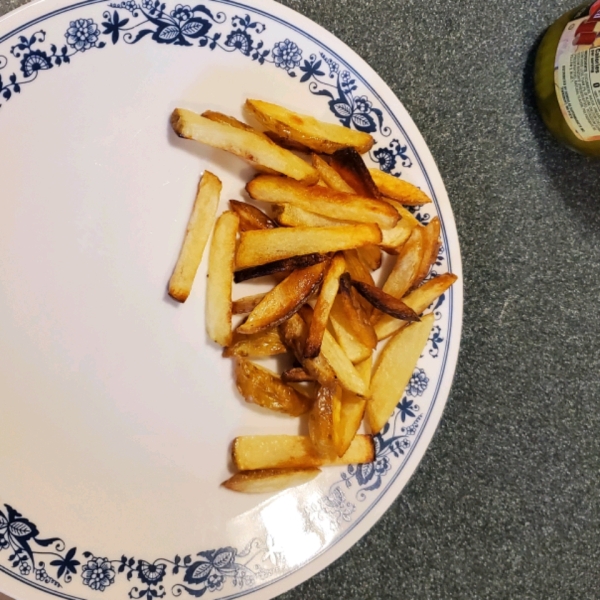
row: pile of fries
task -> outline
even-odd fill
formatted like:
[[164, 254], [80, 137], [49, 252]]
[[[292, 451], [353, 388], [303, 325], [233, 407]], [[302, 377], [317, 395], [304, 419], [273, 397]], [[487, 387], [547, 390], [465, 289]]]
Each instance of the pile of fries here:
[[[375, 143], [370, 135], [318, 120], [263, 101], [247, 100], [245, 109], [265, 132], [225, 115], [208, 110], [202, 115], [176, 108], [170, 121], [178, 136], [226, 150], [250, 162], [260, 173], [245, 186], [250, 199], [270, 208], [270, 216], [254, 204], [231, 199], [230, 208], [215, 220], [222, 184], [215, 175], [206, 170], [201, 180], [180, 255], [169, 284], [170, 296], [183, 303], [188, 297], [212, 228], [206, 298], [206, 325], [209, 336], [224, 348], [223, 356], [234, 359], [236, 386], [247, 402], [294, 417], [308, 415], [308, 436], [271, 435], [241, 436], [233, 441], [233, 461], [239, 472], [222, 484], [229, 489], [249, 493], [273, 492], [314, 479], [322, 466], [372, 462], [375, 454], [371, 435], [357, 434], [364, 419], [372, 435], [378, 433], [394, 412], [429, 337], [434, 317], [423, 312], [457, 280], [451, 273], [426, 279], [440, 249], [440, 223], [437, 217], [423, 227], [405, 207], [422, 205], [431, 201], [420, 189], [391, 175], [367, 167], [361, 156]], [[233, 283], [259, 278], [271, 277], [274, 287], [265, 293], [232, 300]], [[290, 366], [278, 375], [251, 360], [288, 353]], [[374, 284], [372, 272], [382, 265], [382, 251], [395, 257], [392, 269], [381, 289]], [[246, 316], [236, 329], [233, 325], [234, 315]]]

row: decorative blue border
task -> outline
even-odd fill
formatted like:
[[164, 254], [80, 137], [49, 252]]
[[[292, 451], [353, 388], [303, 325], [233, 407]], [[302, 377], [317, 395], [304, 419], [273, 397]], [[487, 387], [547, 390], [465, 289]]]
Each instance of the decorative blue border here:
[[[23, 79], [12, 73], [4, 85], [0, 77], [0, 95], [7, 101], [20, 92], [23, 85], [36, 79], [40, 72], [69, 63], [72, 56], [94, 48], [101, 49], [111, 42], [135, 44], [147, 36], [158, 43], [188, 46], [192, 44], [228, 52], [239, 52], [260, 64], [269, 63], [308, 84], [311, 93], [328, 98], [329, 107], [342, 124], [363, 131], [389, 136], [392, 130], [383, 123], [383, 112], [365, 95], [357, 95], [357, 80], [368, 89], [388, 113], [401, 132], [406, 144], [394, 139], [386, 146], [373, 150], [371, 156], [388, 173], [400, 175], [398, 164], [404, 168], [412, 167], [412, 152], [425, 178], [438, 213], [438, 201], [424, 165], [405, 130], [379, 94], [359, 75], [352, 72], [345, 61], [323, 43], [281, 18], [231, 0], [209, 0], [239, 8], [283, 25], [315, 43], [325, 51], [307, 58], [295, 42], [286, 38], [267, 48], [258, 36], [265, 30], [265, 25], [246, 14], [232, 16], [227, 34], [215, 31], [213, 26], [228, 22], [225, 13], [213, 13], [204, 5], [177, 5], [170, 12], [161, 0], [144, 0], [140, 5], [133, 0], [108, 5], [100, 25], [90, 18], [71, 21], [64, 35], [66, 42], [61, 48], [54, 44], [44, 48], [45, 32], [39, 31], [29, 37], [21, 36], [10, 53], [18, 60]], [[2, 566], [1, 571], [36, 588], [63, 598], [78, 598], [55, 589], [72, 580], [72, 575], [80, 575], [84, 585], [101, 592], [110, 586], [120, 574], [137, 583], [130, 589], [129, 598], [163, 598], [167, 593], [163, 583], [169, 569], [172, 576], [182, 573], [182, 582], [172, 584], [171, 591], [176, 597], [184, 592], [196, 597], [223, 589], [224, 583], [231, 583], [242, 590], [222, 598], [233, 599], [264, 588], [295, 572], [331, 548], [327, 547], [305, 563], [274, 578], [277, 568], [267, 569], [251, 562], [264, 549], [259, 540], [253, 540], [242, 551], [229, 547], [200, 552], [195, 556], [156, 559], [152, 562], [125, 556], [110, 560], [88, 552], [78, 553], [76, 548], [68, 549], [60, 538], [42, 539], [34, 524], [8, 505], [0, 514], [0, 550], [11, 548], [12, 569], [19, 569], [20, 575]], [[356, 500], [365, 501], [367, 492], [383, 489], [370, 507], [336, 538], [336, 544], [355, 528], [384, 496], [396, 480], [418, 442], [436, 402], [448, 359], [452, 327], [453, 293], [450, 289], [448, 328], [440, 375], [427, 414], [420, 414], [414, 397], [422, 394], [429, 380], [423, 369], [417, 369], [393, 419], [376, 439], [377, 459], [373, 464], [349, 466], [315, 510], [350, 523], [355, 508], [341, 489], [357, 485]], [[0, 39], [0, 43], [56, 15], [107, 0], [88, 0], [49, 13], [17, 28]], [[437, 357], [442, 339], [439, 326], [430, 339], [430, 355]], [[38, 554], [51, 555], [57, 578], [48, 575], [45, 562], [33, 559]], [[386, 476], [391, 469], [389, 455], [405, 458], [383, 487]], [[7, 66], [8, 60], [0, 55], [0, 71]], [[446, 230], [442, 228], [444, 247], [448, 247]], [[25, 578], [32, 574], [44, 585]], [[434, 307], [435, 312], [445, 299], [445, 294]], [[424, 221], [430, 216], [418, 213], [417, 218]], [[438, 265], [445, 259], [441, 252]], [[257, 585], [259, 579], [270, 579]]]

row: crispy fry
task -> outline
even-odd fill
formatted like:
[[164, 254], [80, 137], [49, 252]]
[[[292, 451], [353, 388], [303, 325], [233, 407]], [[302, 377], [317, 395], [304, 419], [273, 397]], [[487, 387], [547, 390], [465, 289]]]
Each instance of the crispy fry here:
[[438, 217], [434, 217], [423, 230], [423, 249], [422, 260], [412, 285], [412, 289], [417, 288], [426, 277], [431, 267], [437, 258], [439, 248], [440, 222]]
[[[382, 263], [382, 253], [380, 248], [376, 245], [368, 245], [361, 248], [357, 249], [358, 254], [361, 261], [369, 270], [373, 271], [379, 269]], [[392, 230], [382, 230], [382, 246], [385, 235], [384, 233]], [[397, 225], [392, 229], [395, 229], [401, 222], [400, 220]]]
[[308, 359], [304, 358], [304, 352], [305, 342], [308, 335], [308, 324], [297, 314], [296, 314], [279, 326], [279, 331], [284, 344], [288, 347], [310, 376], [316, 380], [322, 385], [327, 386], [332, 384], [336, 379], [336, 375], [329, 363], [321, 353], [313, 359]]
[[171, 118], [171, 123], [174, 130], [180, 137], [194, 140], [232, 153], [254, 164], [286, 175], [308, 185], [316, 183], [318, 179], [318, 173], [313, 167], [291, 152], [281, 148], [261, 134], [211, 120], [185, 109], [175, 109]]
[[284, 383], [296, 383], [311, 382], [315, 381], [314, 377], [307, 373], [305, 369], [301, 367], [293, 367], [282, 372], [281, 379]]
[[333, 305], [330, 315], [330, 322], [336, 338], [344, 352], [353, 363], [357, 363], [365, 360], [371, 356], [372, 350], [367, 346], [360, 342], [353, 332], [353, 328], [348, 322], [345, 312], [339, 301], [339, 295]]
[[371, 396], [367, 403], [367, 417], [372, 433], [379, 433], [394, 411], [413, 373], [416, 364], [427, 342], [434, 320], [434, 314], [427, 314], [420, 322], [410, 324], [388, 341], [378, 359], [374, 370], [371, 385]]
[[345, 270], [345, 261], [342, 254], [338, 253], [334, 257], [331, 262], [324, 278], [318, 298], [314, 308], [314, 312], [304, 350], [304, 356], [307, 358], [314, 358], [319, 354], [322, 340], [327, 324], [332, 305], [336, 297], [339, 285], [339, 279]]
[[214, 122], [224, 124], [249, 132], [260, 135], [264, 135], [259, 131], [247, 124], [233, 117], [217, 111], [207, 110], [201, 114], [201, 116]]
[[337, 454], [336, 449], [339, 444], [338, 440], [334, 438], [336, 431], [339, 431], [339, 425], [341, 413], [342, 388], [336, 381], [332, 385], [319, 387], [315, 401], [310, 412], [308, 422], [309, 436], [314, 448], [320, 456], [328, 457]]
[[399, 215], [396, 209], [388, 202], [354, 194], [341, 193], [329, 188], [318, 186], [307, 186], [292, 179], [269, 175], [258, 175], [246, 185], [246, 190], [253, 199], [271, 203], [289, 203], [319, 214], [333, 218], [363, 223], [375, 223], [384, 228], [393, 228], [399, 220]]
[[335, 124], [320, 121], [311, 116], [299, 114], [277, 105], [257, 100], [247, 99], [246, 107], [262, 125], [282, 138], [299, 143], [315, 151], [330, 154], [341, 148], [348, 147], [354, 147], [360, 153], [368, 152], [374, 144], [374, 139], [368, 134], [360, 132]]
[[377, 287], [368, 285], [363, 282], [351, 281], [353, 287], [377, 309], [395, 318], [410, 322], [414, 322], [420, 320], [417, 314], [408, 306], [400, 300], [386, 293]]
[[313, 227], [279, 228], [270, 230], [250, 231], [242, 233], [236, 257], [236, 265], [238, 269], [259, 265], [294, 256], [312, 253], [326, 253], [355, 248], [371, 243], [379, 243], [381, 239], [381, 231], [377, 225], [371, 224], [358, 224], [336, 227]]
[[[431, 279], [403, 298], [404, 303], [415, 311], [419, 315], [425, 310], [458, 279], [456, 275], [448, 273], [437, 276]], [[406, 325], [406, 323], [384, 314], [375, 325], [375, 330], [379, 340], [385, 339]]]
[[184, 241], [177, 262], [170, 280], [168, 289], [170, 296], [183, 303], [188, 298], [198, 268], [201, 262], [204, 250], [213, 225], [222, 187], [221, 181], [209, 171], [205, 171], [200, 181], [191, 216], [188, 222]]
[[351, 222], [339, 220], [310, 212], [295, 205], [285, 203], [281, 204], [275, 204], [273, 207], [273, 213], [275, 221], [280, 225], [291, 227], [298, 227], [302, 226], [311, 227], [328, 227], [352, 224]]
[[224, 349], [223, 356], [228, 357], [236, 356], [241, 357], [264, 357], [284, 354], [287, 350], [281, 339], [277, 328], [273, 327], [251, 335], [244, 335], [234, 332], [233, 341], [232, 345]]
[[263, 299], [249, 315], [247, 319], [236, 331], [242, 334], [251, 334], [266, 328], [277, 325], [297, 312], [302, 305], [321, 283], [326, 265], [322, 262], [308, 267], [294, 271], [271, 291], [267, 293]]
[[[369, 270], [360, 258], [356, 249], [343, 252], [346, 262], [346, 267], [353, 280], [361, 281], [374, 286], [374, 280]], [[370, 303], [356, 292], [354, 292], [369, 318], [372, 313], [373, 308]]]
[[233, 301], [232, 307], [232, 311], [233, 315], [250, 313], [260, 302], [264, 297], [266, 293], [262, 293], [254, 295], [248, 296]]
[[308, 436], [274, 435], [239, 436], [234, 440], [232, 453], [233, 461], [236, 467], [241, 470], [269, 469], [274, 468], [303, 468], [318, 467], [326, 465], [343, 465], [357, 463], [367, 463], [374, 461], [374, 445], [371, 435], [357, 435], [352, 442], [346, 453], [341, 457], [334, 456], [326, 457], [320, 456], [312, 444]]
[[312, 162], [313, 166], [319, 173], [322, 181], [324, 181], [327, 186], [339, 192], [355, 194], [356, 190], [346, 183], [340, 174], [322, 158], [316, 154], [312, 154]]
[[376, 168], [369, 169], [373, 180], [379, 191], [382, 195], [393, 199], [404, 205], [413, 206], [417, 206], [431, 202], [431, 199], [421, 190], [412, 184], [380, 170]]
[[315, 253], [305, 255], [295, 256], [265, 264], [240, 270], [234, 273], [234, 279], [235, 283], [240, 283], [247, 280], [290, 271], [311, 266], [328, 260], [328, 255]]
[[235, 361], [235, 379], [238, 390], [247, 402], [252, 403], [267, 409], [293, 416], [299, 416], [309, 411], [313, 403], [310, 398], [282, 382], [274, 373], [245, 359], [237, 357]]
[[331, 166], [354, 191], [360, 195], [371, 198], [380, 198], [381, 194], [374, 182], [368, 169], [359, 153], [354, 148], [344, 148], [333, 153], [330, 159]]
[[400, 203], [392, 199], [385, 197], [382, 199], [387, 202], [396, 209], [401, 219], [406, 221], [413, 228], [418, 226], [423, 227], [415, 216], [407, 209]]
[[265, 469], [250, 471], [244, 471], [237, 473], [221, 484], [224, 487], [233, 491], [245, 493], [272, 493], [304, 484], [314, 479], [321, 471], [317, 468], [293, 468], [289, 469]]
[[261, 210], [249, 204], [232, 199], [229, 202], [231, 210], [237, 214], [240, 220], [239, 230], [244, 231], [260, 229], [271, 229], [277, 227], [277, 224]]
[[[347, 451], [361, 424], [365, 410], [367, 401], [366, 399], [350, 392], [344, 390], [342, 396], [341, 412], [339, 425], [340, 429], [337, 437], [339, 445], [336, 448], [339, 455], [343, 455]], [[371, 373], [372, 367], [372, 360], [370, 356], [369, 358], [356, 365], [356, 368], [368, 387], [370, 386]]]
[[293, 151], [307, 154], [311, 154], [311, 149], [299, 142], [294, 141], [291, 139], [287, 139], [278, 135], [272, 131], [265, 131], [264, 134], [275, 143], [283, 148]]
[[[348, 273], [344, 273], [340, 278], [339, 293], [336, 301], [339, 305], [340, 310], [343, 315], [345, 326], [353, 333], [357, 340], [371, 350], [375, 348], [377, 344], [377, 337], [371, 324], [369, 316], [362, 307], [358, 297], [352, 287], [351, 279]], [[342, 315], [336, 311], [337, 318], [342, 318]], [[363, 285], [369, 285], [357, 281]]]
[[369, 391], [363, 380], [350, 360], [328, 330], [326, 330], [322, 341], [321, 352], [335, 373], [339, 381], [344, 388], [361, 396], [365, 396]]
[[231, 296], [234, 258], [239, 219], [236, 214], [228, 211], [220, 216], [215, 225], [210, 248], [206, 297], [206, 326], [208, 335], [217, 343], [223, 346], [230, 346], [232, 339], [232, 303]]

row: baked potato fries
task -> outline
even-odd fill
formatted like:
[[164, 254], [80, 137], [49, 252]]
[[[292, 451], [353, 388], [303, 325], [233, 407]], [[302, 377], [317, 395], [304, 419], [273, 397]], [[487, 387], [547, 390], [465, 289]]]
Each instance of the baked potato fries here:
[[[375, 140], [368, 134], [318, 120], [271, 103], [249, 99], [245, 110], [264, 131], [218, 112], [207, 111], [201, 115], [182, 108], [175, 109], [170, 120], [174, 131], [181, 137], [227, 151], [248, 161], [259, 173], [245, 185], [250, 202], [231, 199], [229, 209], [216, 218], [222, 183], [210, 171], [204, 171], [182, 246], [168, 289], [174, 299], [183, 302], [187, 300], [211, 230], [206, 298], [206, 326], [209, 337], [223, 347], [223, 357], [233, 358], [236, 387], [246, 402], [293, 417], [307, 416], [308, 435], [244, 435], [233, 440], [233, 464], [240, 471], [222, 484], [230, 490], [249, 493], [273, 492], [312, 480], [324, 466], [374, 461], [373, 435], [379, 433], [394, 412], [430, 336], [434, 318], [426, 309], [457, 280], [451, 273], [428, 277], [440, 250], [440, 221], [436, 216], [424, 226], [405, 208], [432, 202], [422, 190], [385, 172], [368, 168], [361, 156], [373, 146]], [[235, 283], [258, 278], [271, 278], [272, 288], [265, 293], [233, 299]], [[394, 263], [382, 287], [376, 286], [372, 273], [382, 265], [382, 252]], [[288, 364], [279, 374], [263, 367], [256, 360], [281, 355]], [[359, 433], [364, 419], [369, 433]]]

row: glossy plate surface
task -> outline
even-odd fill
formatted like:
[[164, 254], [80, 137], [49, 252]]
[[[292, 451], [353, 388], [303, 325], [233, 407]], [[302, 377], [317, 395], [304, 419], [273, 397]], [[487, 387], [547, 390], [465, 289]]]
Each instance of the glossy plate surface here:
[[[176, 259], [200, 174], [207, 167], [223, 179], [222, 210], [228, 198], [239, 198], [252, 170], [235, 157], [176, 138], [168, 126], [172, 108], [211, 109], [241, 117], [244, 98], [257, 97], [374, 134], [377, 142], [367, 160], [422, 187], [435, 201], [417, 214], [424, 223], [438, 213], [443, 223], [443, 247], [434, 271], [461, 273], [458, 239], [447, 195], [432, 157], [406, 111], [381, 79], [343, 43], [309, 20], [269, 0], [246, 3], [214, 0], [191, 6], [149, 0], [120, 2], [43, 0], [0, 18], [0, 441], [0, 590], [16, 598], [161, 598], [165, 596], [270, 599], [322, 569], [359, 539], [395, 499], [419, 462], [435, 430], [449, 392], [458, 353], [462, 313], [462, 286], [460, 281], [435, 304], [436, 324], [421, 360], [392, 420], [377, 441], [375, 464], [327, 469], [312, 483], [270, 497], [235, 494], [218, 486], [230, 474], [229, 444], [236, 435], [259, 433], [299, 433], [298, 421], [247, 407], [234, 390], [231, 365], [207, 338], [204, 325], [205, 259], [186, 305], [177, 305], [166, 296], [165, 287]], [[257, 289], [247, 284], [235, 288], [236, 298]]]

